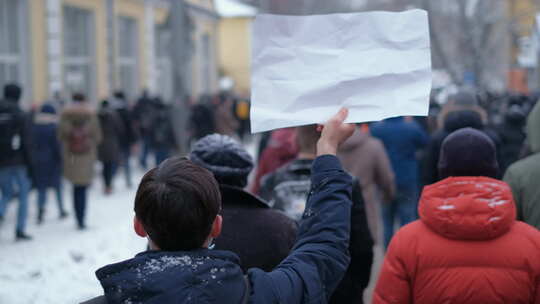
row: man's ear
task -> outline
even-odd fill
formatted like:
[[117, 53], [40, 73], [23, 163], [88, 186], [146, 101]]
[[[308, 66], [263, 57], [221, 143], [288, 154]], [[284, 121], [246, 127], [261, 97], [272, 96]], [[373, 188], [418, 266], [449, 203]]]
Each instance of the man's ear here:
[[133, 223], [134, 227], [134, 230], [138, 236], [143, 237], [143, 238], [147, 237], [147, 233], [144, 228], [142, 224], [135, 214]]
[[210, 237], [214, 239], [215, 239], [221, 234], [222, 228], [222, 224], [223, 220], [221, 216], [222, 215], [217, 215], [213, 223], [212, 228], [210, 233]]

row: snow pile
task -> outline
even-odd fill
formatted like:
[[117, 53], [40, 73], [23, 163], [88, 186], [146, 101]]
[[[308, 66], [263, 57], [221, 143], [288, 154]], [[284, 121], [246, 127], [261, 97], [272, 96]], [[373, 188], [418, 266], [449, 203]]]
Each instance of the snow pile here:
[[[71, 196], [71, 186], [66, 183], [64, 191], [65, 205], [70, 214], [68, 219], [61, 221], [57, 218], [56, 202], [51, 191], [47, 206], [47, 213], [44, 225], [36, 226], [36, 197], [34, 192], [30, 197], [30, 206], [27, 229], [29, 234], [34, 237], [34, 241], [14, 243], [15, 218], [17, 205], [16, 200], [8, 206], [6, 221], [0, 229], [0, 303], [18, 304], [37, 303], [41, 304], [76, 303], [101, 295], [103, 291], [94, 273], [99, 267], [131, 258], [146, 248], [146, 240], [136, 236], [132, 227], [134, 197], [136, 189], [124, 189], [123, 177], [120, 173], [116, 181], [117, 193], [107, 197], [102, 194], [100, 182], [96, 181], [89, 193], [87, 211], [88, 230], [80, 232], [76, 228]], [[139, 172], [135, 181], [139, 181], [143, 172]]]

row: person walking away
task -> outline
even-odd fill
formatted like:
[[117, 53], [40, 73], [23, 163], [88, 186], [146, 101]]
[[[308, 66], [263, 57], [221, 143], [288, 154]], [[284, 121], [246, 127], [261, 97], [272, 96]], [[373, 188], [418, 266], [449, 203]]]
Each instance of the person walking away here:
[[504, 122], [496, 130], [501, 141], [500, 150], [500, 160], [501, 174], [504, 175], [509, 166], [518, 160], [524, 143], [526, 138], [525, 128], [526, 118], [525, 114], [521, 106], [514, 104], [509, 107], [504, 117]]
[[155, 154], [156, 167], [163, 161], [170, 156], [172, 152], [177, 146], [172, 123], [170, 107], [169, 107], [161, 102], [156, 104], [155, 115], [151, 127], [151, 137], [150, 139], [151, 147]]
[[107, 100], [102, 102], [100, 111], [98, 113], [99, 122], [102, 134], [102, 140], [98, 147], [98, 156], [103, 165], [102, 172], [104, 184], [104, 193], [109, 196], [113, 190], [113, 180], [119, 164], [122, 160], [121, 143], [122, 139], [125, 135], [124, 125], [116, 111], [111, 106]]
[[132, 149], [137, 140], [137, 135], [135, 130], [133, 114], [129, 106], [129, 103], [123, 92], [119, 91], [114, 93], [114, 101], [113, 105], [122, 123], [123, 134], [120, 138], [120, 144], [121, 158], [120, 163], [124, 170], [126, 185], [128, 188], [132, 188], [131, 169], [130, 161]]
[[81, 94], [74, 94], [72, 104], [66, 107], [61, 116], [58, 131], [58, 137], [63, 147], [63, 171], [64, 175], [73, 185], [73, 200], [76, 219], [78, 228], [83, 231], [86, 228], [85, 217], [87, 201], [87, 190], [94, 177], [94, 165], [97, 158], [97, 148], [102, 139], [102, 134], [97, 115], [87, 104], [85, 96]]
[[427, 135], [415, 121], [407, 121], [402, 117], [397, 117], [388, 119], [378, 123], [373, 124], [371, 130], [374, 137], [382, 141], [388, 154], [395, 175], [396, 185], [396, 192], [395, 199], [391, 202], [382, 206], [383, 221], [384, 227], [384, 244], [386, 249], [394, 233], [395, 217], [399, 216], [401, 226], [411, 222], [417, 218], [416, 213], [416, 208], [418, 197], [419, 181], [418, 162], [415, 154], [426, 145], [428, 139]]
[[[296, 138], [299, 149], [298, 158], [263, 178], [260, 196], [269, 201], [274, 208], [283, 212], [296, 221], [300, 221], [304, 215], [313, 212], [304, 204], [310, 193], [313, 162], [317, 154], [317, 145], [320, 135], [315, 124], [296, 128]], [[363, 303], [363, 291], [369, 284], [373, 259], [373, 240], [367, 224], [365, 205], [360, 186], [360, 182], [353, 177], [351, 223], [351, 232], [349, 246], [351, 261], [346, 273], [329, 302], [333, 304], [358, 303]]]
[[126, 261], [106, 266], [95, 272], [105, 292], [105, 297], [97, 298], [87, 303], [99, 303], [105, 301], [110, 304], [131, 302], [148, 303], [174, 303], [179, 302], [206, 303], [285, 303], [289, 304], [312, 303], [326, 303], [344, 274], [349, 262], [347, 246], [350, 232], [351, 177], [343, 171], [335, 155], [340, 144], [354, 132], [354, 125], [343, 124], [348, 112], [343, 109], [325, 125], [317, 149], [317, 159], [313, 162], [312, 191], [307, 203], [307, 209], [311, 211], [302, 218], [295, 245], [287, 258], [269, 273], [258, 269], [249, 269], [246, 276], [241, 270], [238, 257], [232, 252], [208, 249], [213, 239], [218, 238], [223, 225], [222, 218], [219, 214], [221, 199], [218, 185], [210, 172], [181, 157], [171, 158], [146, 174], [141, 181], [135, 200], [134, 230], [139, 236], [147, 238], [152, 250], [143, 252]]
[[489, 303], [540, 303], [540, 258], [540, 232], [525, 223], [516, 221], [516, 209], [510, 187], [505, 183], [494, 178], [499, 175], [495, 144], [489, 137], [482, 132], [471, 128], [465, 128], [452, 133], [443, 142], [439, 167], [440, 174], [444, 180], [424, 188], [419, 206], [420, 219], [402, 228], [393, 238], [387, 252], [373, 298], [373, 304], [394, 303], [455, 303], [466, 304]]
[[55, 191], [59, 217], [61, 219], [66, 218], [68, 214], [65, 210], [63, 202], [62, 169], [62, 154], [60, 144], [57, 137], [58, 123], [58, 117], [56, 109], [50, 104], [46, 103], [41, 107], [39, 112], [34, 117], [32, 127], [32, 141], [31, 145], [32, 159], [32, 179], [38, 193], [37, 199], [38, 207], [37, 223], [42, 224], [46, 212], [47, 196], [47, 191], [50, 187]]
[[367, 219], [374, 240], [380, 239], [378, 224], [381, 217], [378, 211], [379, 202], [385, 204], [389, 203], [393, 200], [395, 193], [395, 185], [394, 174], [392, 170], [388, 156], [381, 141], [373, 137], [369, 133], [369, 128], [367, 124], [363, 124], [355, 132], [340, 148], [338, 155], [345, 169], [360, 181], [363, 197], [365, 202]]
[[510, 185], [514, 196], [517, 209], [517, 219], [526, 222], [540, 230], [540, 189], [539, 185], [540, 177], [540, 104], [538, 101], [528, 117], [526, 129], [527, 133], [527, 140], [530, 149], [533, 154], [515, 163], [509, 167], [504, 177], [504, 181]]
[[296, 158], [298, 153], [298, 148], [296, 140], [296, 128], [286, 128], [272, 131], [269, 139], [259, 159], [257, 168], [255, 178], [250, 188], [253, 194], [259, 194], [262, 178], [266, 175], [273, 172], [284, 165]]
[[4, 98], [0, 103], [0, 188], [2, 192], [2, 196], [0, 202], [0, 223], [4, 218], [7, 205], [17, 190], [19, 203], [17, 214], [17, 222], [15, 232], [15, 240], [31, 240], [31, 236], [27, 235], [25, 230], [28, 210], [28, 195], [31, 187], [31, 183], [29, 177], [29, 171], [31, 163], [29, 142], [31, 142], [27, 119], [24, 113], [19, 106], [19, 102], [22, 95], [22, 90], [17, 84], [7, 84], [4, 88]]
[[140, 137], [140, 152], [139, 163], [142, 169], [147, 169], [147, 161], [148, 155], [152, 153], [151, 148], [151, 127], [154, 117], [155, 107], [154, 100], [149, 96], [147, 91], [144, 91], [142, 95], [137, 102], [133, 110], [133, 116], [136, 129]]
[[265, 201], [244, 190], [249, 175], [253, 168], [253, 161], [251, 157], [241, 144], [232, 138], [224, 135], [213, 134], [205, 137], [196, 142], [189, 156], [190, 160], [212, 172], [220, 187], [222, 209], [221, 214], [224, 221], [228, 223], [224, 226], [220, 237], [215, 240], [215, 249], [235, 252], [240, 258], [242, 271], [256, 267], [269, 272], [278, 265], [288, 254], [294, 244], [296, 236], [296, 222], [281, 212], [271, 209]]

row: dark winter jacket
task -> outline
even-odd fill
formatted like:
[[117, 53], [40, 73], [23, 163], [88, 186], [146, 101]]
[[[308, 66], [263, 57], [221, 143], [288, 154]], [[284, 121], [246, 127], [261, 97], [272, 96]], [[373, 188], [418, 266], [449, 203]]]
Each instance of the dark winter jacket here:
[[239, 263], [238, 257], [231, 252], [202, 249], [188, 252], [144, 252], [129, 260], [101, 268], [96, 273], [103, 287], [109, 304], [132, 302], [157, 303], [242, 303], [247, 294], [249, 298], [249, 303], [285, 303], [289, 304], [302, 303], [326, 303], [344, 274], [349, 262], [347, 247], [350, 229], [351, 187], [351, 177], [342, 170], [336, 156], [321, 156], [313, 163], [312, 189], [305, 215], [300, 224], [297, 241], [291, 253], [280, 265], [270, 272], [257, 269], [249, 269], [247, 277], [247, 285]]
[[382, 141], [385, 147], [391, 162], [392, 167], [395, 174], [395, 179], [397, 188], [416, 186], [419, 183], [418, 164], [416, 157], [416, 152], [421, 149], [427, 144], [428, 136], [415, 121], [407, 121], [402, 117], [398, 117], [388, 119], [372, 125], [371, 130], [372, 135]]
[[[351, 265], [343, 281], [337, 289], [336, 293], [340, 300], [332, 299], [331, 303], [357, 303], [362, 297], [362, 291], [368, 286], [371, 270], [373, 240], [367, 222], [365, 204], [362, 194], [359, 181], [354, 177], [352, 192], [351, 235], [349, 248], [351, 255]], [[313, 161], [308, 159], [299, 159], [292, 162], [264, 178], [260, 194], [271, 203], [275, 209], [281, 210], [294, 219], [300, 219], [304, 211], [306, 198], [308, 197], [311, 186], [311, 168]]]
[[62, 172], [62, 157], [60, 143], [57, 138], [58, 116], [54, 113], [46, 113], [40, 112], [35, 115], [32, 125], [32, 140], [31, 144], [32, 158], [32, 175], [34, 186], [38, 188], [49, 187], [55, 187], [60, 184]]
[[149, 132], [150, 136], [150, 140], [151, 146], [155, 149], [171, 149], [176, 147], [176, 141], [174, 133], [173, 126], [171, 119], [171, 109], [165, 106], [161, 106], [160, 108], [156, 110]]
[[500, 139], [499, 163], [501, 174], [504, 174], [509, 166], [518, 160], [526, 138], [526, 135], [524, 129], [525, 121], [525, 117], [521, 118], [507, 115], [503, 124], [497, 128], [497, 133]]
[[14, 101], [4, 100], [0, 102], [0, 168], [12, 166], [24, 166], [29, 167], [31, 160], [30, 148], [29, 144], [31, 140], [27, 119], [25, 114]]
[[124, 135], [120, 139], [120, 145], [121, 149], [126, 150], [130, 149], [133, 144], [137, 141], [137, 133], [134, 126], [133, 115], [129, 108], [128, 109], [127, 105], [125, 101], [120, 104], [121, 105], [115, 109], [120, 119], [124, 131]]
[[231, 251], [239, 255], [241, 268], [245, 271], [250, 268], [260, 268], [266, 271], [271, 271], [288, 255], [295, 241], [297, 228], [296, 223], [281, 212], [271, 209], [264, 201], [240, 188], [224, 185], [220, 186], [222, 201], [222, 215], [224, 223], [222, 233], [215, 241], [216, 249]]
[[102, 141], [98, 148], [98, 152], [99, 160], [103, 162], [116, 162], [120, 161], [121, 155], [121, 149], [120, 147], [122, 139], [125, 135], [125, 131], [124, 126], [117, 112], [109, 108], [104, 108], [99, 111], [98, 116], [102, 133]]

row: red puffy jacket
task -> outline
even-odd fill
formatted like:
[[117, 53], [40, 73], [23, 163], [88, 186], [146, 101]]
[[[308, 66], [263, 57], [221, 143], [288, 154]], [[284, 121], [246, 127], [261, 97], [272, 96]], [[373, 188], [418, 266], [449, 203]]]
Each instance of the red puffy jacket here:
[[483, 177], [454, 177], [426, 187], [423, 192], [419, 207], [420, 220], [403, 227], [393, 238], [387, 253], [373, 299], [373, 303], [458, 303], [462, 304], [503, 303], [540, 303], [540, 232], [527, 224], [516, 221], [516, 212], [510, 188], [505, 182]]

